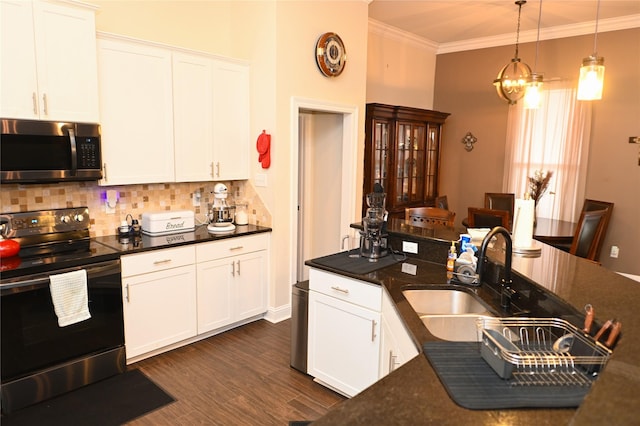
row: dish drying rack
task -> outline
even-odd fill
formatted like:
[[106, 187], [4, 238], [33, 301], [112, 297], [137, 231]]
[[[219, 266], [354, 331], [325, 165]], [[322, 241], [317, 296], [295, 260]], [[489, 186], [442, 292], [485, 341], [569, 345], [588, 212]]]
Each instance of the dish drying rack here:
[[590, 386], [606, 363], [612, 351], [578, 328], [564, 320], [556, 318], [478, 318], [477, 323], [482, 357], [502, 379], [508, 379], [511, 385], [567, 385]]

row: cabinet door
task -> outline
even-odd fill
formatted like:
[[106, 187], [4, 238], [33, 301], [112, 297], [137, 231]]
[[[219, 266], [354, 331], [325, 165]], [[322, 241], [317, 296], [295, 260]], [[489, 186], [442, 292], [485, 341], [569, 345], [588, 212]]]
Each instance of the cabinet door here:
[[213, 115], [214, 149], [214, 180], [235, 180], [248, 179], [249, 175], [249, 68], [245, 65], [216, 60], [214, 66], [214, 111]]
[[213, 60], [202, 56], [173, 52], [173, 88], [174, 122], [175, 164], [176, 182], [182, 182], [207, 181], [213, 179]]
[[381, 362], [380, 366], [381, 378], [398, 368], [411, 359], [418, 355], [418, 351], [411, 337], [405, 327], [395, 308], [390, 296], [384, 290], [382, 301], [382, 325]]
[[398, 206], [419, 202], [424, 199], [425, 155], [425, 140], [426, 126], [421, 124], [407, 123], [398, 123], [396, 150], [395, 154], [396, 162], [396, 178], [394, 194], [395, 194], [395, 205]]
[[0, 116], [6, 118], [16, 118], [35, 119], [39, 118], [39, 110], [38, 105], [39, 99], [37, 83], [34, 33], [31, 2], [17, 0], [0, 2], [0, 44], [1, 48], [0, 69], [0, 91], [1, 95], [0, 102], [1, 112]]
[[100, 100], [103, 158], [104, 165], [102, 185], [132, 184], [170, 182], [174, 181], [174, 159], [171, 54], [168, 50], [134, 42], [106, 39], [98, 39], [98, 61], [100, 84]]
[[441, 127], [435, 124], [429, 123], [426, 132], [426, 157], [424, 187], [424, 195], [425, 199], [435, 199], [438, 195], [438, 172], [440, 156], [440, 133]]
[[266, 283], [267, 273], [267, 256], [265, 250], [239, 256], [234, 260], [235, 274], [234, 288], [235, 296], [236, 320], [241, 320], [265, 313], [267, 310], [267, 287]]
[[123, 279], [123, 295], [125, 330], [125, 345], [128, 359], [180, 341], [196, 335], [196, 273], [194, 265], [190, 265], [147, 274], [139, 275]]
[[93, 10], [86, 10], [43, 2], [34, 2], [34, 21], [37, 64], [38, 85], [40, 96], [40, 118], [47, 120], [65, 120], [85, 122], [99, 122], [95, 16]]
[[380, 313], [369, 310], [311, 290], [309, 296], [308, 373], [320, 381], [350, 397], [355, 395], [378, 380], [379, 372], [380, 337]]
[[235, 264], [231, 258], [224, 259], [199, 263], [197, 267], [197, 311], [198, 335], [224, 326], [234, 322], [233, 303], [233, 292]]
[[98, 99], [95, 20], [94, 11], [45, 2], [13, 1], [0, 2], [1, 24], [1, 113], [1, 117], [66, 121], [99, 122]]

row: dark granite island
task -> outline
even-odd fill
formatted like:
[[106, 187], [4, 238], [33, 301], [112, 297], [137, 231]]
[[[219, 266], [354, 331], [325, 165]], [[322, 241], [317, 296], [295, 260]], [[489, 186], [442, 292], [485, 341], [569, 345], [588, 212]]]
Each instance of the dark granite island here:
[[[535, 258], [513, 257], [514, 282], [525, 282], [533, 286], [547, 301], [554, 301], [572, 307], [575, 313], [574, 322], [582, 321], [580, 314], [588, 302], [595, 307], [596, 319], [595, 330], [607, 319], [616, 318], [624, 324], [621, 336], [607, 365], [593, 385], [581, 405], [576, 409], [537, 409], [469, 410], [458, 405], [450, 398], [425, 355], [421, 353], [406, 364], [352, 398], [343, 402], [326, 415], [313, 423], [320, 425], [370, 425], [403, 425], [427, 424], [450, 425], [470, 424], [487, 425], [601, 425], [606, 424], [625, 425], [640, 424], [640, 316], [636, 311], [640, 298], [640, 284], [583, 259], [571, 255], [542, 243], [542, 256]], [[437, 340], [422, 323], [402, 294], [402, 289], [408, 286], [415, 288], [446, 282], [445, 262], [446, 250], [452, 240], [458, 237], [459, 232], [444, 229], [432, 230], [410, 226], [400, 221], [391, 222], [389, 229], [390, 241], [395, 249], [400, 249], [402, 240], [419, 242], [419, 255], [411, 255], [406, 261], [417, 266], [417, 275], [404, 274], [400, 263], [366, 274], [352, 274], [308, 261], [310, 266], [384, 286], [396, 304], [397, 310], [420, 351], [425, 342]], [[483, 284], [476, 292], [481, 298], [500, 309], [490, 285]], [[496, 253], [496, 263], [500, 264], [500, 253]]]

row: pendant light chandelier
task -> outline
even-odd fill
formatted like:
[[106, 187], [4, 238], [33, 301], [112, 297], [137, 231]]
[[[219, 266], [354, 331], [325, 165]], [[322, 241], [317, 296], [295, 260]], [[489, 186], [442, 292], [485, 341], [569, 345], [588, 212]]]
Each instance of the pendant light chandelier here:
[[499, 97], [505, 100], [510, 104], [514, 104], [524, 96], [526, 86], [531, 78], [531, 68], [526, 64], [521, 62], [518, 56], [520, 21], [522, 5], [526, 3], [526, 0], [518, 0], [514, 2], [519, 7], [518, 11], [517, 34], [514, 58], [506, 65], [501, 69], [493, 83], [494, 83]]
[[530, 109], [539, 109], [542, 99], [543, 74], [537, 72], [537, 67], [539, 44], [540, 31], [542, 0], [540, 0], [537, 33], [535, 57], [533, 72], [526, 87], [524, 97], [525, 108]]
[[594, 40], [594, 47], [592, 55], [583, 59], [582, 65], [580, 69], [580, 73], [577, 98], [579, 100], [600, 100], [602, 96], [605, 69], [604, 64], [604, 58], [597, 55], [597, 38], [599, 14], [600, 0], [597, 0], [597, 7]]

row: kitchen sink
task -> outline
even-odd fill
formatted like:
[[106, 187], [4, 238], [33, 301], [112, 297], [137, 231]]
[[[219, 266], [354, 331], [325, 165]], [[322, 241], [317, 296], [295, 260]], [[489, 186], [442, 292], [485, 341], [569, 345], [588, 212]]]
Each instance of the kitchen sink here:
[[494, 317], [487, 309], [474, 295], [460, 290], [448, 289], [412, 289], [403, 291], [404, 296], [425, 325], [431, 334], [441, 339], [449, 341], [479, 341], [476, 324], [478, 318]]

